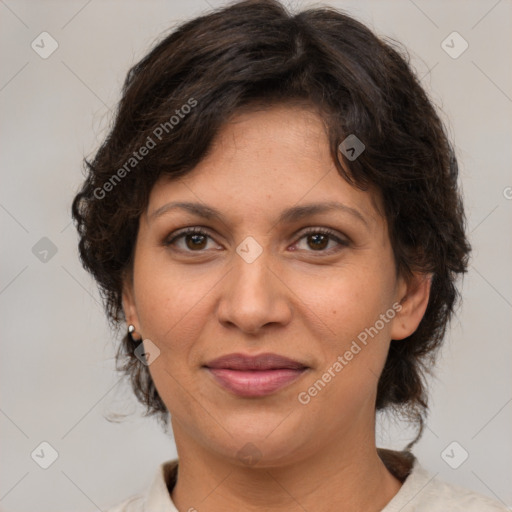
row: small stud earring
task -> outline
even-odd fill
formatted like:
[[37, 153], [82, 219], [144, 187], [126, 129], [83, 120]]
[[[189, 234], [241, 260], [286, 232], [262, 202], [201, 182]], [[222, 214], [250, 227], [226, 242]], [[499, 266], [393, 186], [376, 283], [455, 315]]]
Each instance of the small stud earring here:
[[130, 324], [128, 327], [128, 333], [133, 342], [138, 341], [134, 339], [132, 335], [135, 331], [135, 329], [134, 325]]

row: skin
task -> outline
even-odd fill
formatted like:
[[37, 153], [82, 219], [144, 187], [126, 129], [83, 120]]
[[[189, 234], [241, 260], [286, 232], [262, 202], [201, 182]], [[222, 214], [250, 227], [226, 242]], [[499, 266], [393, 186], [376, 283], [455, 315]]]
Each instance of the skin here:
[[[377, 454], [375, 442], [375, 403], [378, 378], [383, 368], [391, 339], [401, 340], [415, 331], [427, 307], [431, 280], [418, 274], [407, 281], [396, 274], [392, 249], [378, 193], [354, 189], [338, 173], [331, 159], [323, 121], [314, 111], [299, 106], [281, 105], [238, 114], [223, 125], [208, 156], [186, 176], [174, 181], [162, 177], [153, 188], [146, 213], [140, 219], [132, 277], [124, 284], [123, 303], [126, 318], [148, 348], [150, 339], [161, 352], [148, 368], [162, 399], [169, 410], [179, 458], [178, 480], [171, 496], [179, 510], [188, 511], [191, 507], [212, 512], [231, 510], [312, 511], [380, 511], [400, 489], [401, 483], [387, 470]], [[212, 359], [234, 352], [254, 355], [270, 351], [299, 361], [310, 367], [299, 379], [271, 395], [260, 398], [241, 398], [220, 387], [202, 366]], [[306, 406], [298, 402], [298, 394], [311, 387], [363, 331], [399, 302], [402, 308]], [[288, 207], [335, 200], [359, 212], [364, 221], [346, 210], [315, 214], [289, 224], [276, 222], [280, 213]], [[179, 208], [155, 217], [151, 214], [171, 201], [190, 201], [208, 205], [222, 212], [222, 220], [201, 218]], [[248, 235], [255, 239], [263, 252], [250, 264], [235, 251]], [[177, 229], [202, 225], [208, 238], [182, 237], [170, 245], [164, 244]], [[307, 228], [330, 228], [345, 244], [334, 239], [302, 235]], [[237, 453], [244, 447], [258, 459], [256, 464], [244, 462]]]

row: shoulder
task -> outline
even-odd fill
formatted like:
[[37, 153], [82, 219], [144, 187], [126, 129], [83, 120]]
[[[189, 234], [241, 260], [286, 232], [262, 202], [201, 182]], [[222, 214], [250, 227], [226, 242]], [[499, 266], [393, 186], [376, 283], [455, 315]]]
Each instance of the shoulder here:
[[167, 512], [178, 512], [170, 496], [169, 492], [175, 485], [177, 478], [178, 459], [175, 459], [164, 463], [160, 465], [155, 475], [152, 483], [144, 494], [135, 495], [118, 504], [112, 508], [107, 509], [106, 512], [142, 512], [164, 510]]
[[508, 508], [501, 503], [478, 493], [440, 479], [423, 468], [415, 458], [412, 467], [400, 490], [381, 512], [501, 512], [509, 512]]
[[415, 510], [419, 512], [425, 510], [433, 511], [454, 512], [508, 512], [507, 508], [499, 502], [475, 492], [439, 479], [435, 476], [430, 475], [427, 471], [419, 467], [418, 472], [424, 474], [423, 479], [426, 481], [424, 491], [419, 497], [417, 501], [418, 506]]
[[105, 512], [143, 512], [144, 508], [143, 507], [143, 495], [138, 495], [132, 497], [113, 507], [106, 510]]

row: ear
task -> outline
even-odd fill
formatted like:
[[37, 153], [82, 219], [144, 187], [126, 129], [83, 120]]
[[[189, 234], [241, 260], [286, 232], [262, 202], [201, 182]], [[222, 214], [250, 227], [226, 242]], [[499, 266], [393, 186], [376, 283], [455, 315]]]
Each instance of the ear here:
[[415, 332], [425, 313], [429, 301], [432, 278], [432, 274], [426, 274], [414, 273], [410, 278], [400, 278], [398, 289], [397, 300], [401, 307], [396, 309], [397, 313], [393, 321], [391, 332], [391, 339], [398, 340], [404, 339]]
[[135, 300], [134, 296], [133, 283], [132, 279], [130, 277], [126, 277], [124, 280], [122, 296], [122, 304], [125, 317], [127, 325], [133, 324], [137, 333], [139, 330], [139, 322]]

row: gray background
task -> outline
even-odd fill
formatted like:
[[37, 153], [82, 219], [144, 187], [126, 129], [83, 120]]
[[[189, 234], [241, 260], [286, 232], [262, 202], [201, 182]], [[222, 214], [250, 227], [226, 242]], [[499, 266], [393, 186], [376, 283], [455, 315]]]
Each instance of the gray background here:
[[[163, 434], [154, 420], [142, 418], [130, 390], [113, 370], [113, 358], [117, 337], [109, 331], [95, 285], [78, 263], [76, 233], [70, 222], [70, 203], [82, 179], [81, 158], [92, 153], [104, 136], [127, 69], [145, 54], [161, 33], [182, 21], [224, 4], [216, 0], [166, 1], [38, 1], [0, 0], [1, 66], [0, 70], [1, 158], [0, 221], [2, 229], [0, 296], [2, 345], [0, 418], [2, 449], [0, 485], [0, 510], [10, 511], [102, 510], [147, 487], [159, 463], [176, 456], [171, 434]], [[441, 109], [456, 143], [468, 215], [468, 228], [474, 249], [472, 264], [461, 289], [465, 301], [450, 331], [432, 386], [431, 412], [426, 433], [414, 452], [428, 470], [444, 479], [512, 504], [512, 440], [511, 331], [512, 323], [511, 220], [512, 206], [511, 145], [512, 73], [510, 68], [512, 3], [506, 0], [472, 1], [331, 1], [326, 3], [349, 11], [382, 35], [396, 38], [407, 46], [421, 81]], [[378, 436], [379, 446], [403, 447], [412, 433], [401, 424], [383, 419]], [[440, 43], [455, 30], [469, 43], [469, 48], [455, 60], [446, 53]], [[44, 60], [30, 46], [46, 30], [60, 45], [53, 54]], [[41, 462], [51, 451], [37, 447], [46, 440], [60, 455], [48, 469], [43, 469], [30, 457], [35, 448]], [[440, 455], [455, 440], [458, 444], [447, 449], [452, 463], [468, 452], [469, 458], [455, 470]], [[106, 421], [105, 414], [130, 414], [120, 423]], [[294, 6], [317, 5], [303, 0]]]

